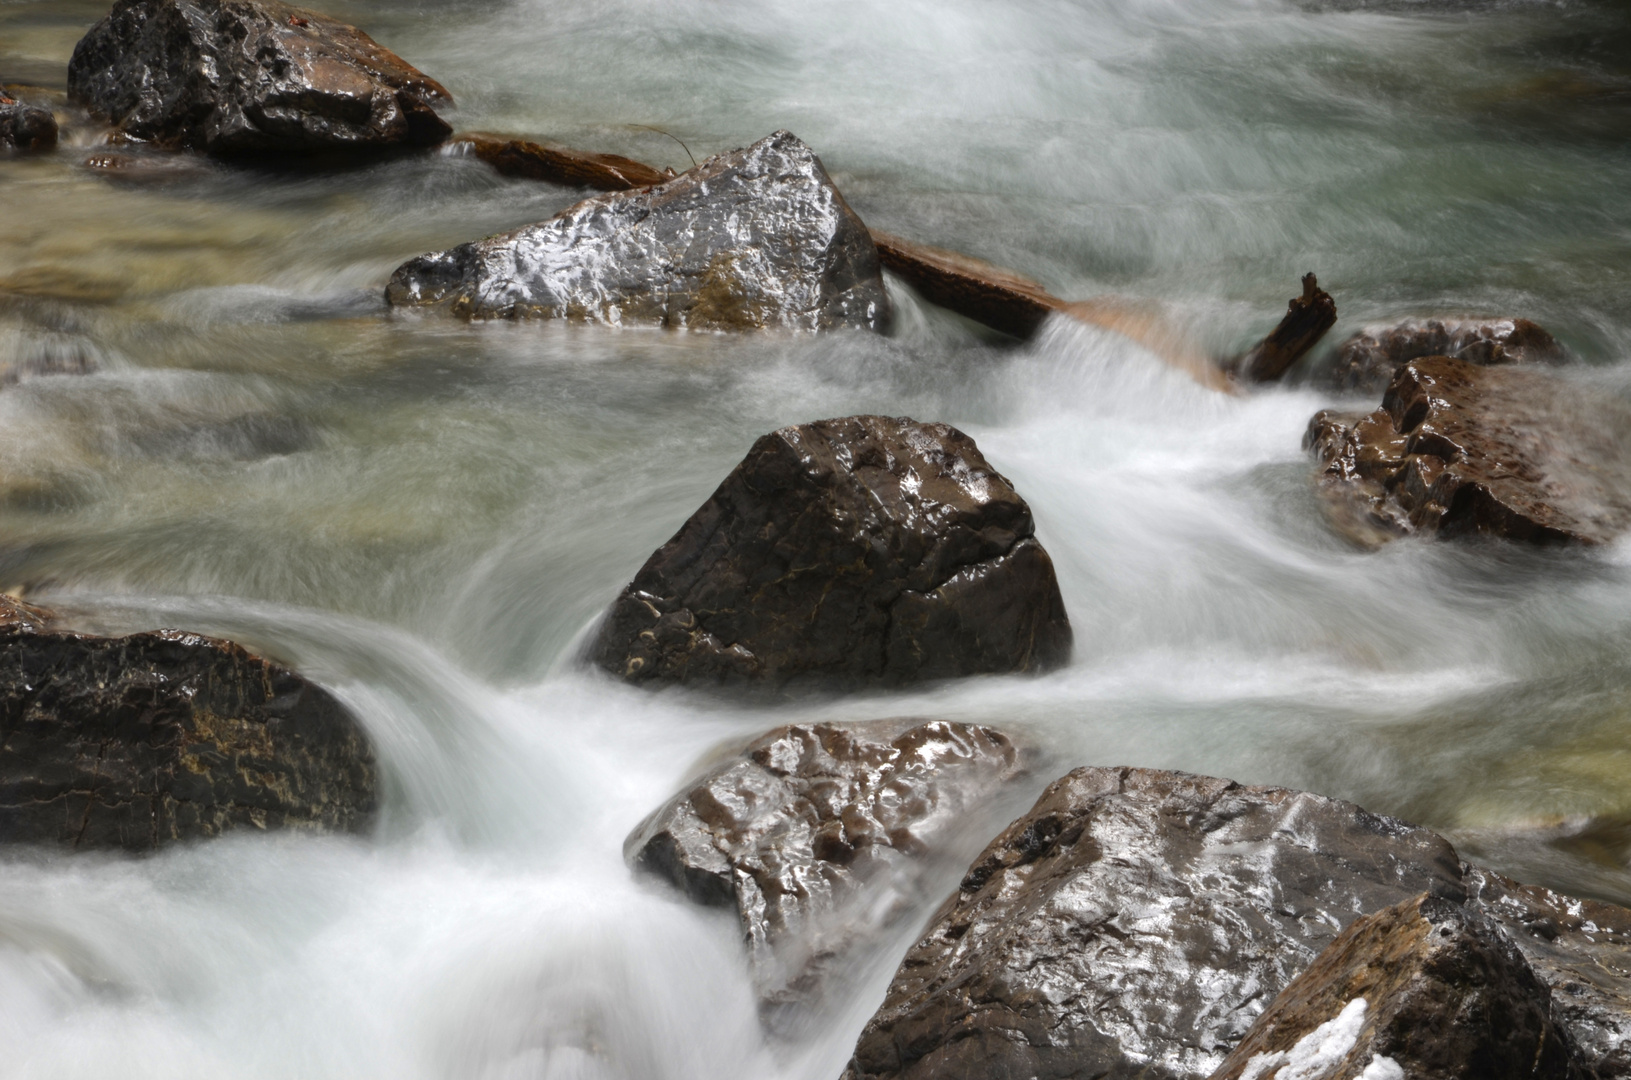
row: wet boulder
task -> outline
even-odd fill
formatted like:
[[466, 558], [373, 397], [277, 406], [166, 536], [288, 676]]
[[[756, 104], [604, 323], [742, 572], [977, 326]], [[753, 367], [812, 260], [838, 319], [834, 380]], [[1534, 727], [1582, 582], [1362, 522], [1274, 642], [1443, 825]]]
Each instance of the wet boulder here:
[[385, 293], [392, 306], [437, 306], [469, 319], [563, 318], [611, 324], [656, 325], [718, 331], [885, 328], [891, 313], [875, 245], [810, 148], [789, 132], [780, 131], [747, 148], [722, 154], [664, 184], [591, 198], [542, 223], [410, 260], [394, 273]]
[[1537, 543], [1607, 543], [1631, 526], [1631, 404], [1533, 367], [1486, 367], [1466, 359], [1438, 356], [1408, 362], [1394, 378], [1379, 410], [1366, 415], [1324, 411], [1314, 416], [1304, 442], [1321, 462], [1320, 485], [1338, 528], [1363, 543], [1374, 544], [1404, 533], [1446, 536], [1484, 534]]
[[880, 1008], [858, 1039], [847, 1080], [918, 1080], [947, 1076], [1088, 1076], [1117, 1080], [1206, 1077], [1218, 1067], [1274, 998], [1355, 919], [1423, 893], [1457, 902], [1466, 899], [1460, 862], [1448, 842], [1428, 831], [1322, 796], [1178, 773], [1120, 768], [1080, 768], [1050, 785], [1032, 809], [991, 842], [903, 960]]
[[1210, 1080], [1293, 1076], [1305, 1080], [1571, 1080], [1578, 1075], [1568, 1037], [1552, 1018], [1551, 993], [1506, 934], [1483, 914], [1446, 899], [1424, 894], [1356, 920], [1301, 973], [1273, 1002]]
[[666, 174], [640, 162], [616, 155], [580, 151], [507, 136], [478, 132], [460, 134], [448, 144], [448, 152], [474, 156], [502, 175], [607, 191], [620, 191], [662, 183], [673, 177], [672, 171]]
[[1368, 327], [1341, 343], [1322, 381], [1336, 389], [1368, 394], [1383, 392], [1401, 368], [1408, 362], [1432, 356], [1453, 356], [1482, 366], [1510, 363], [1557, 364], [1566, 358], [1561, 345], [1543, 328], [1527, 319], [1460, 319], [1409, 320], [1395, 325]]
[[706, 774], [644, 822], [628, 839], [625, 850], [631, 865], [669, 880], [697, 903], [736, 910], [758, 985], [767, 1004], [812, 1004], [824, 988], [826, 972], [915, 909], [935, 868], [966, 860], [971, 829], [976, 844], [1004, 785], [1022, 769], [1015, 747], [1003, 733], [973, 724], [910, 720], [849, 724], [795, 724], [772, 731]]
[[68, 87], [71, 97], [114, 124], [122, 137], [166, 146], [195, 148], [221, 157], [266, 157], [355, 154], [440, 144], [452, 131], [434, 107], [452, 100], [444, 88], [351, 25], [276, 0], [119, 0], [76, 46], [69, 66]]
[[329, 692], [231, 642], [170, 630], [108, 638], [58, 630], [49, 612], [0, 597], [0, 841], [84, 849], [107, 848], [146, 852], [179, 840], [213, 836], [232, 829], [358, 831], [369, 823], [377, 804], [377, 776], [371, 745], [356, 721]]
[[58, 139], [58, 123], [50, 110], [23, 103], [0, 91], [0, 150], [34, 151], [47, 150], [56, 146]]
[[784, 685], [797, 682], [839, 687], [890, 685], [978, 674], [1037, 671], [1066, 660], [1072, 637], [1051, 560], [1036, 538], [1029, 506], [987, 462], [971, 438], [948, 425], [876, 416], [855, 416], [788, 427], [762, 437], [702, 507], [652, 556], [614, 602], [591, 649], [595, 663], [628, 681]]

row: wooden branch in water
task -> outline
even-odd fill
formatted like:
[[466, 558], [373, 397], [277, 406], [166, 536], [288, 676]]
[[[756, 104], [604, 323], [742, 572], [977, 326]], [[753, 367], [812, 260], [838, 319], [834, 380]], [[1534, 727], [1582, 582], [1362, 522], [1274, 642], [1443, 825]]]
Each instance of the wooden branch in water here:
[[1319, 287], [1314, 273], [1309, 273], [1302, 278], [1303, 294], [1291, 300], [1286, 315], [1272, 333], [1256, 346], [1225, 364], [1229, 373], [1243, 382], [1277, 381], [1298, 360], [1313, 348], [1336, 322], [1337, 314], [1333, 299]]
[[1014, 272], [959, 253], [922, 244], [874, 229], [870, 231], [883, 265], [910, 283], [926, 300], [999, 331], [1022, 339], [1031, 336], [1050, 313], [1064, 309], [1064, 302], [1046, 292], [1040, 284]]
[[480, 132], [455, 135], [448, 145], [455, 148], [463, 147], [503, 175], [551, 182], [569, 186], [584, 186], [607, 191], [620, 191], [664, 182], [674, 175], [625, 157], [546, 146], [532, 141]]

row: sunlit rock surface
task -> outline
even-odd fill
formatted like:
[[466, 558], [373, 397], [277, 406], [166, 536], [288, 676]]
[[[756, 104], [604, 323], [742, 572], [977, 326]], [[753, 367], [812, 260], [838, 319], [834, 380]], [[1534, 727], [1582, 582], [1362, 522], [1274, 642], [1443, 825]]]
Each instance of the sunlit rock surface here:
[[1056, 665], [1067, 658], [1072, 637], [1051, 560], [1036, 538], [1029, 507], [965, 434], [947, 425], [876, 416], [857, 416], [788, 427], [762, 437], [710, 498], [644, 566], [613, 604], [592, 649], [596, 663], [626, 680], [780, 684], [797, 680], [836, 685], [893, 684], [977, 674], [1033, 671]]
[[761, 993], [769, 1004], [798, 1003], [818, 996], [827, 970], [921, 902], [924, 875], [945, 852], [947, 839], [988, 811], [996, 792], [1020, 771], [1019, 754], [1006, 736], [988, 727], [939, 721], [881, 721], [872, 723], [792, 725], [770, 732], [706, 775], [649, 818], [628, 839], [625, 852], [633, 865], [668, 879], [699, 903], [736, 909]]
[[0, 596], [0, 842], [146, 851], [179, 840], [216, 835], [231, 829], [359, 830], [368, 823], [378, 803], [374, 756], [365, 735], [350, 714], [326, 691], [230, 642], [170, 630], [109, 638], [52, 630], [50, 613]]
[[441, 143], [451, 131], [432, 105], [451, 100], [447, 90], [351, 25], [273, 0], [118, 0], [110, 14], [87, 33], [74, 50], [68, 73], [68, 92], [131, 139], [200, 149], [219, 156], [264, 156], [348, 153]]
[[1051, 785], [1032, 810], [992, 841], [904, 959], [881, 1007], [860, 1036], [847, 1077], [852, 1080], [957, 1076], [1199, 1078], [1217, 1068], [1267, 1005], [1353, 919], [1425, 892], [1459, 901], [1465, 897], [1460, 863], [1448, 842], [1428, 831], [1317, 795], [1180, 773], [1130, 769], [1080, 768]]
[[1406, 362], [1431, 356], [1454, 356], [1483, 366], [1511, 363], [1560, 363], [1567, 357], [1561, 345], [1546, 330], [1527, 319], [1445, 319], [1411, 320], [1394, 325], [1367, 327], [1341, 343], [1329, 368], [1322, 375], [1322, 381], [1338, 389], [1366, 393], [1382, 393]]
[[386, 290], [393, 306], [439, 305], [467, 318], [563, 318], [617, 324], [643, 324], [709, 330], [884, 328], [892, 311], [881, 277], [878, 253], [866, 229], [835, 188], [815, 154], [793, 134], [782, 130], [747, 148], [722, 154], [664, 184], [591, 198], [544, 222], [414, 259], [396, 270]]
[[1277, 997], [1211, 1080], [1246, 1080], [1291, 1075], [1301, 1080], [1569, 1080], [1576, 1075], [1569, 1038], [1552, 1017], [1551, 993], [1506, 934], [1481, 913], [1443, 898], [1423, 895], [1358, 919]]
[[1361, 542], [1376, 543], [1399, 534], [1445, 535], [1488, 534], [1537, 543], [1608, 543], [1631, 526], [1631, 404], [1534, 368], [1488, 367], [1466, 359], [1437, 356], [1409, 362], [1395, 376], [1378, 410], [1365, 416], [1324, 410], [1313, 418], [1305, 441], [1322, 463], [1321, 485], [1338, 527]]

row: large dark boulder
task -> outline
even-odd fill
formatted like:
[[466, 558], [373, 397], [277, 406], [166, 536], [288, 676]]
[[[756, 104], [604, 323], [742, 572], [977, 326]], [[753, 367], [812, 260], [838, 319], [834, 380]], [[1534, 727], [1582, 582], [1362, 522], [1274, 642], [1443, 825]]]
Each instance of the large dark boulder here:
[[330, 694], [299, 676], [225, 641], [170, 630], [108, 638], [54, 630], [49, 613], [0, 597], [0, 842], [146, 851], [177, 841], [246, 828], [358, 831], [368, 824], [377, 804], [377, 778], [372, 749], [357, 722]]
[[812, 150], [789, 132], [779, 131], [747, 148], [722, 154], [664, 184], [591, 198], [544, 222], [411, 260], [394, 272], [385, 294], [393, 306], [437, 305], [466, 318], [562, 318], [616, 324], [642, 324], [710, 330], [884, 328], [892, 311], [881, 277], [878, 253], [863, 223], [846, 204]]
[[668, 879], [698, 903], [735, 909], [761, 994], [769, 1004], [808, 1003], [820, 993], [828, 965], [845, 959], [916, 907], [929, 874], [996, 805], [999, 790], [1020, 771], [1019, 755], [1005, 735], [986, 727], [941, 721], [881, 721], [872, 723], [792, 725], [770, 732], [696, 781], [635, 830], [624, 847], [632, 865]]
[[1433, 833], [1321, 796], [1179, 773], [1082, 767], [1049, 786], [1032, 810], [991, 842], [903, 960], [881, 1008], [865, 1027], [846, 1076], [853, 1080], [976, 1077], [1201, 1078], [1216, 1069], [1270, 1001], [1355, 919], [1425, 892], [1459, 902], [1465, 897], [1460, 863], [1450, 845]]
[[647, 562], [614, 603], [592, 648], [595, 662], [626, 680], [852, 686], [1043, 669], [1065, 661], [1072, 637], [1050, 558], [1035, 537], [1030, 510], [1008, 481], [990, 467], [970, 437], [947, 425], [875, 416], [855, 416], [784, 428], [761, 438], [703, 506]]
[[1537, 543], [1607, 543], [1631, 527], [1631, 404], [1543, 370], [1526, 367], [1488, 367], [1460, 358], [1438, 356], [1408, 362], [1395, 376], [1379, 410], [1364, 416], [1323, 410], [1313, 418], [1305, 441], [1322, 463], [1321, 486], [1339, 528], [1365, 543], [1407, 533], [1447, 536], [1483, 533]]
[[1540, 326], [1526, 319], [1448, 319], [1409, 320], [1395, 325], [1367, 327], [1340, 344], [1329, 369], [1324, 373], [1324, 382], [1340, 390], [1371, 394], [1383, 392], [1401, 368], [1408, 362], [1432, 356], [1454, 356], [1482, 366], [1511, 363], [1556, 364], [1567, 358], [1560, 344]]
[[1574, 1080], [1578, 1075], [1569, 1038], [1552, 1017], [1550, 992], [1506, 934], [1481, 913], [1437, 896], [1422, 895], [1356, 920], [1281, 993], [1210, 1080], [1241, 1080], [1287, 1074], [1306, 1080]]
[[50, 110], [21, 102], [0, 91], [0, 150], [36, 151], [50, 149], [58, 143], [58, 123]]
[[438, 144], [452, 132], [432, 106], [452, 100], [444, 88], [351, 25], [273, 0], [121, 0], [76, 46], [68, 70], [69, 95], [115, 124], [122, 136], [163, 145], [196, 148], [218, 156], [273, 156], [358, 153]]

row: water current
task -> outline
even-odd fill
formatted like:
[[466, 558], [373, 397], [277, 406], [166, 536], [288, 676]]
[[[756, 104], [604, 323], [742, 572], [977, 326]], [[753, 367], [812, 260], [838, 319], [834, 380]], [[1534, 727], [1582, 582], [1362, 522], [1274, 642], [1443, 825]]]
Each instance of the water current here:
[[[761, 1030], [735, 925], [629, 874], [621, 839], [715, 748], [793, 719], [922, 715], [993, 722], [1046, 755], [1019, 800], [1080, 763], [1174, 767], [1337, 795], [1447, 831], [1462, 850], [1523, 878], [1631, 903], [1631, 549], [1543, 552], [1487, 542], [1351, 548], [1324, 524], [1299, 439], [1327, 395], [1294, 385], [1238, 398], [1207, 391], [1117, 335], [1059, 322], [1025, 345], [1003, 343], [903, 292], [892, 336], [730, 337], [559, 325], [473, 325], [384, 311], [383, 281], [408, 256], [550, 216], [583, 193], [497, 176], [476, 160], [430, 155], [319, 176], [194, 163], [138, 183], [96, 175], [73, 140], [55, 155], [0, 161], [0, 364], [68, 354], [97, 363], [86, 377], [24, 377], [0, 390], [0, 582], [108, 631], [171, 624], [230, 636], [294, 664], [344, 697], [378, 741], [389, 785], [383, 822], [368, 839], [236, 836], [143, 858], [0, 854], [0, 1077], [835, 1079], [916, 924], [866, 959], [843, 1006], [775, 1038]], [[1019, 268], [1069, 299], [1111, 294], [1152, 302], [1209, 348], [1239, 347], [1271, 327], [1308, 269], [1337, 297], [1343, 334], [1368, 321], [1437, 313], [1524, 314], [1555, 332], [1605, 394], [1631, 393], [1631, 16], [1611, 0], [1381, 7], [1263, 0], [383, 0], [327, 3], [451, 89], [457, 127], [526, 133], [684, 169], [697, 158], [788, 127], [811, 145], [869, 224]], [[1077, 634], [1073, 663], [1045, 677], [973, 679], [916, 691], [753, 704], [616, 686], [578, 661], [583, 636], [619, 588], [763, 433], [788, 423], [860, 412], [903, 414], [962, 426], [1032, 505]], [[0, 79], [61, 89], [72, 44], [106, 9], [99, 0], [0, 1]], [[996, 826], [979, 822], [915, 908], [921, 921]]]

